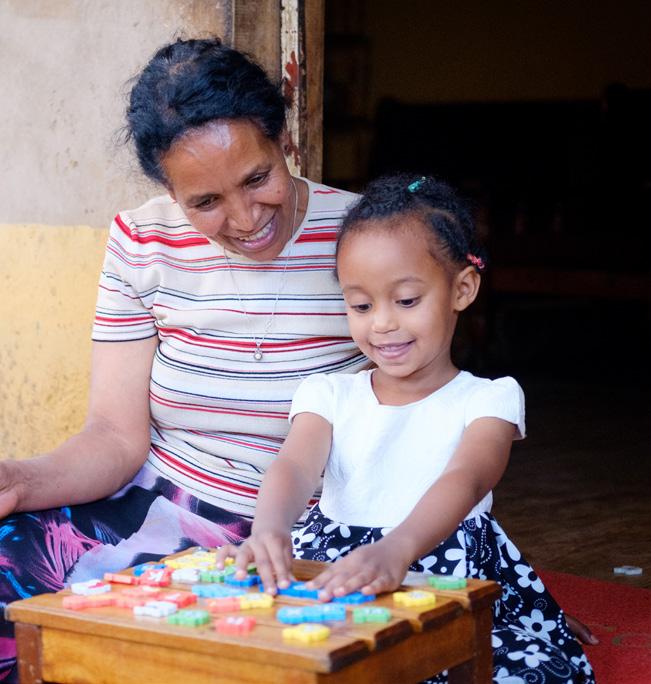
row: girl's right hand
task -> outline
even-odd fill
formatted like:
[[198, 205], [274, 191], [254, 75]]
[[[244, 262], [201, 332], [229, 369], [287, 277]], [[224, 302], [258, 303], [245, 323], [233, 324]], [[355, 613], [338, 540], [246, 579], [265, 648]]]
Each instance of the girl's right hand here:
[[217, 551], [217, 567], [223, 568], [228, 557], [235, 558], [236, 575], [237, 579], [244, 579], [248, 572], [248, 565], [254, 561], [265, 591], [272, 595], [276, 594], [278, 588], [287, 588], [293, 579], [291, 573], [292, 551], [291, 538], [289, 532], [272, 529], [257, 529], [252, 532], [251, 536], [238, 546], [230, 544], [220, 547]]

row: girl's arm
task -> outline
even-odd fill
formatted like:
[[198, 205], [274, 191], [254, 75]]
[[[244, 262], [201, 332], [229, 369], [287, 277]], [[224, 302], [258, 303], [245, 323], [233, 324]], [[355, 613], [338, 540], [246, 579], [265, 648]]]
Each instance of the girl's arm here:
[[250, 537], [238, 548], [228, 545], [218, 550], [218, 564], [222, 565], [226, 557], [235, 556], [239, 577], [245, 576], [247, 564], [254, 561], [266, 591], [275, 594], [277, 585], [283, 587], [289, 585], [292, 553], [290, 533], [293, 525], [303, 513], [318, 484], [329, 455], [332, 437], [332, 427], [325, 419], [315, 413], [298, 413], [293, 419], [289, 433], [277, 457], [265, 474], [257, 500], [255, 516]]
[[485, 417], [475, 420], [465, 430], [459, 446], [443, 473], [421, 498], [407, 518], [379, 542], [358, 548], [312, 581], [313, 586], [322, 590], [320, 596], [325, 600], [361, 589], [365, 593], [376, 593], [394, 589], [401, 583], [410, 564], [449, 537], [469, 512], [500, 480], [507, 466], [515, 428], [513, 424], [501, 419]]

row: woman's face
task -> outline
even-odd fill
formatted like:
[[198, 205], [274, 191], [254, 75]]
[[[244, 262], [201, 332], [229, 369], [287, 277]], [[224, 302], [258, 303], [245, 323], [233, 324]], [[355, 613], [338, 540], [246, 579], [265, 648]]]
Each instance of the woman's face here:
[[170, 194], [178, 203], [195, 229], [226, 248], [256, 261], [267, 261], [277, 257], [292, 235], [296, 201], [295, 190], [282, 152], [281, 143], [267, 138], [255, 124], [244, 120], [226, 120], [212, 123], [189, 133], [174, 143], [162, 160]]

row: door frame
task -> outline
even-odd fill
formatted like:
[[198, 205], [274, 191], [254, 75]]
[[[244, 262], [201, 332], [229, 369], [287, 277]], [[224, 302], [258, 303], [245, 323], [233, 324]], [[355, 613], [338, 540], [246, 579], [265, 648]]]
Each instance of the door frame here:
[[279, 81], [288, 104], [287, 127], [289, 142], [285, 154], [291, 173], [321, 182], [323, 163], [323, 83], [325, 0], [234, 0], [231, 15], [231, 41], [234, 47], [252, 54], [275, 81]]

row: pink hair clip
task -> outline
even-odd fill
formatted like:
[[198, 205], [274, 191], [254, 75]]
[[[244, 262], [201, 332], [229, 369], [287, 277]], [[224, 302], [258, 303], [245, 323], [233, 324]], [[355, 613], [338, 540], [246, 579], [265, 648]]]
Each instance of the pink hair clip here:
[[466, 258], [470, 264], [471, 264], [479, 271], [485, 270], [485, 263], [481, 257], [476, 256], [470, 253], [466, 254]]

